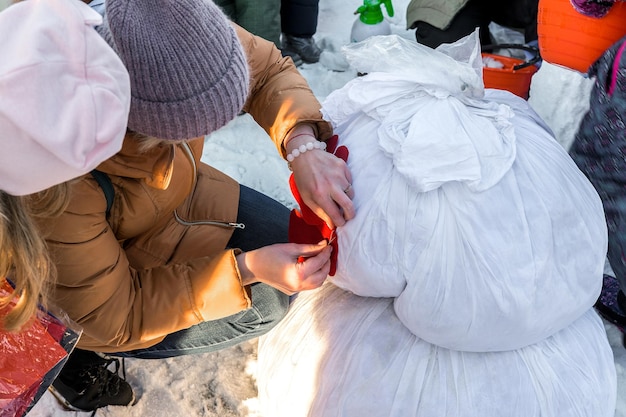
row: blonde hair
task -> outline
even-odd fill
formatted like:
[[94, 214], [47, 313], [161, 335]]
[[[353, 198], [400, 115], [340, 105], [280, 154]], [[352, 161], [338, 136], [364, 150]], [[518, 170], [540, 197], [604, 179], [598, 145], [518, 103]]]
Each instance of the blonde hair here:
[[[7, 331], [18, 331], [34, 317], [39, 303], [45, 306], [48, 287], [55, 280], [56, 274], [49, 257], [45, 241], [34, 222], [34, 217], [51, 217], [60, 214], [66, 207], [69, 200], [69, 185], [65, 183], [30, 196], [18, 197], [0, 191], [0, 277], [7, 277], [15, 286], [13, 293], [0, 297], [0, 310], [10, 308], [8, 314], [0, 320], [0, 328]], [[14, 301], [14, 307], [8, 307]]]
[[141, 133], [135, 132], [127, 128], [126, 137], [139, 142], [139, 153], [146, 153], [157, 147], [162, 145], [167, 146], [171, 146], [177, 142], [186, 142], [183, 140], [177, 141], [162, 139], [145, 135]]

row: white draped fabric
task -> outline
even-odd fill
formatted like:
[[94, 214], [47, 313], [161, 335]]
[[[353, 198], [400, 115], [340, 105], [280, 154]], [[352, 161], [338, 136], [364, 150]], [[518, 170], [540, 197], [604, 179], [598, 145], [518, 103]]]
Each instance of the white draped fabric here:
[[284, 322], [262, 339], [259, 351], [259, 396], [268, 417], [389, 416], [569, 416], [608, 417], [614, 415], [616, 382], [612, 353], [601, 321], [592, 308], [600, 291], [608, 238], [600, 197], [526, 101], [506, 92], [483, 89], [477, 34], [436, 51], [396, 36], [376, 37], [345, 49], [352, 66], [369, 75], [356, 78], [324, 100], [323, 113], [333, 124], [342, 144], [348, 147], [357, 216], [338, 230], [338, 272], [322, 290], [300, 295]]
[[395, 315], [392, 298], [374, 298], [357, 296], [327, 282], [321, 289], [300, 294], [286, 319], [260, 340], [257, 379], [262, 415], [269, 417], [575, 417], [614, 417], [616, 396], [616, 379], [613, 358], [600, 317], [591, 309], [569, 326], [541, 342], [517, 350], [483, 353], [455, 351], [433, 345], [412, 334]]

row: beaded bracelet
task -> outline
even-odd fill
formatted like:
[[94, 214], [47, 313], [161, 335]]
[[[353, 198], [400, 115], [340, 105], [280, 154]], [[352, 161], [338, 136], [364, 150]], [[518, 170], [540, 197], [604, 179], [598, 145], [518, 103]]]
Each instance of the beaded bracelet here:
[[310, 150], [316, 149], [325, 150], [326, 148], [326, 143], [315, 140], [301, 145], [290, 152], [286, 157], [288, 164], [289, 169], [291, 170], [291, 164], [297, 157], [306, 152]]

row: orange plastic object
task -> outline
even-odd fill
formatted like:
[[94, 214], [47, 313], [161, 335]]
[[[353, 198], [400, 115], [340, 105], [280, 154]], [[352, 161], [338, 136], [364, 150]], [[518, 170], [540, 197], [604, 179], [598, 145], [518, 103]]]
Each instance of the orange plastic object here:
[[483, 58], [488, 57], [498, 61], [504, 65], [503, 68], [483, 67], [483, 79], [485, 88], [491, 88], [505, 90], [509, 91], [525, 99], [528, 99], [531, 80], [533, 74], [538, 70], [533, 64], [517, 70], [513, 67], [524, 63], [525, 61], [515, 58], [486, 53], [482, 53]]
[[587, 72], [589, 67], [613, 44], [626, 35], [626, 2], [620, 1], [616, 2], [605, 16], [601, 18], [590, 17], [576, 11], [569, 0], [540, 0], [538, 7], [538, 38], [540, 54], [545, 61], [567, 67], [583, 73]]

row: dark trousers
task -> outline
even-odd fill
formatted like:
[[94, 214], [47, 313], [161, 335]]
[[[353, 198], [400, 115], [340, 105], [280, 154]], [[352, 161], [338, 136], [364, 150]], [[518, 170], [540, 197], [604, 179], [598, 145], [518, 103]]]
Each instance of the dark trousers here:
[[248, 31], [267, 40], [279, 45], [280, 37], [280, 0], [213, 0], [225, 13], [230, 19]]
[[281, 0], [281, 31], [286, 34], [298, 37], [311, 37], [316, 33], [319, 9], [319, 0]]
[[453, 19], [448, 27], [443, 30], [437, 28], [425, 22], [419, 21], [413, 23], [412, 28], [416, 29], [416, 39], [418, 43], [434, 48], [443, 43], [452, 43], [473, 32], [476, 27], [480, 28], [481, 45], [493, 44], [488, 26], [492, 21], [505, 27], [523, 30], [526, 44], [537, 39], [537, 22], [538, 0], [514, 0], [510, 1], [494, 0], [470, 0]]

